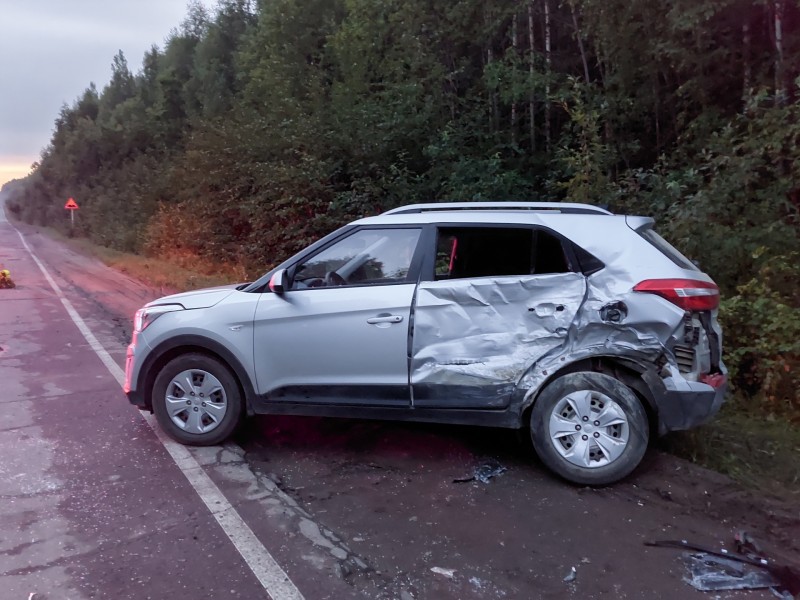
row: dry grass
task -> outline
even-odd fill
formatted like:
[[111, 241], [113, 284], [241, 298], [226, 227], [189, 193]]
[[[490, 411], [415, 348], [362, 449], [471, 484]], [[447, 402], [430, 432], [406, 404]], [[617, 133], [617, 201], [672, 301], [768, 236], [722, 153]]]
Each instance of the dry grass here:
[[183, 257], [172, 260], [144, 256], [123, 252], [97, 245], [84, 238], [71, 238], [52, 228], [46, 227], [36, 227], [39, 231], [62, 242], [82, 254], [94, 257], [113, 268], [152, 287], [178, 291], [184, 291], [241, 282], [246, 280], [242, 269], [228, 265], [217, 265], [201, 262], [197, 257]]
[[199, 264], [197, 270], [180, 266], [165, 260], [122, 253], [106, 249], [95, 255], [107, 265], [131, 276], [152, 286], [180, 290], [189, 290], [240, 282], [244, 280], [234, 272], [214, 269], [207, 265], [203, 268]]
[[781, 493], [787, 490], [795, 494], [800, 493], [800, 429], [785, 419], [754, 414], [743, 409], [735, 399], [726, 405], [714, 421], [695, 430], [670, 434], [661, 441], [662, 447], [672, 453], [719, 472], [724, 473], [749, 487]]

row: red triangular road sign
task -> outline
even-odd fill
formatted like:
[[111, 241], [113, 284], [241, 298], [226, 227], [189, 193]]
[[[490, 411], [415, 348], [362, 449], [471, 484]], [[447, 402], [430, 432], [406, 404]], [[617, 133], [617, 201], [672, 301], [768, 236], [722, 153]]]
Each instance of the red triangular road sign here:
[[74, 199], [70, 197], [67, 201], [64, 208], [70, 210], [74, 210], [79, 208], [77, 204]]

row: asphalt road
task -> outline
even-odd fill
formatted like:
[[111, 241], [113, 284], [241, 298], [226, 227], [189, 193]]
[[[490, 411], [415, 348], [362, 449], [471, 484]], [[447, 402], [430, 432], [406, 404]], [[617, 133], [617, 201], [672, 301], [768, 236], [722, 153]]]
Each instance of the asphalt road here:
[[[0, 291], [0, 599], [60, 599], [385, 598], [707, 598], [682, 581], [687, 572], [678, 551], [643, 546], [651, 539], [684, 539], [730, 549], [735, 532], [745, 528], [775, 556], [793, 558], [800, 552], [800, 510], [792, 504], [741, 489], [728, 479], [654, 451], [634, 477], [615, 486], [596, 490], [568, 485], [550, 476], [534, 457], [528, 445], [509, 432], [487, 429], [306, 418], [260, 417], [247, 422], [234, 442], [221, 447], [188, 450], [168, 444], [124, 397], [118, 379], [135, 309], [167, 290], [154, 290], [25, 226], [11, 227], [0, 211], [0, 265], [11, 270], [18, 288]], [[486, 483], [458, 481], [486, 463], [507, 469]], [[721, 592], [723, 598], [770, 598], [769, 592]], [[574, 581], [563, 580], [575, 567]]]

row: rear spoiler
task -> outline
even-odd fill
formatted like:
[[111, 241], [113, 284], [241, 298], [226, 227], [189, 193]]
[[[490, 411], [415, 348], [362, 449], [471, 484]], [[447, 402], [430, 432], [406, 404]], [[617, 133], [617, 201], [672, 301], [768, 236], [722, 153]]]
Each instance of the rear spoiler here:
[[626, 216], [625, 219], [626, 223], [633, 231], [640, 232], [653, 228], [655, 224], [655, 220], [651, 217], [635, 216]]

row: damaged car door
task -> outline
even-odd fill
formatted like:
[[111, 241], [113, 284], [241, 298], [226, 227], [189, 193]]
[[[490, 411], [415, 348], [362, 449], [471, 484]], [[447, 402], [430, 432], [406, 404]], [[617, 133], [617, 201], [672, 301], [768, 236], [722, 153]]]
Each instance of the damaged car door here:
[[585, 276], [572, 267], [573, 261], [559, 237], [542, 228], [513, 226], [458, 226], [437, 227], [435, 263], [418, 287], [415, 305], [411, 368], [411, 381], [414, 406], [424, 408], [502, 409], [508, 406], [518, 382], [527, 369], [545, 353], [564, 344], [568, 329], [581, 306], [586, 288]]
[[254, 326], [254, 359], [259, 394], [264, 400], [324, 404], [407, 407], [410, 403], [408, 380], [408, 340], [411, 305], [419, 270], [414, 259], [421, 227], [361, 228], [288, 268], [289, 287], [279, 293], [263, 293], [257, 307]]

